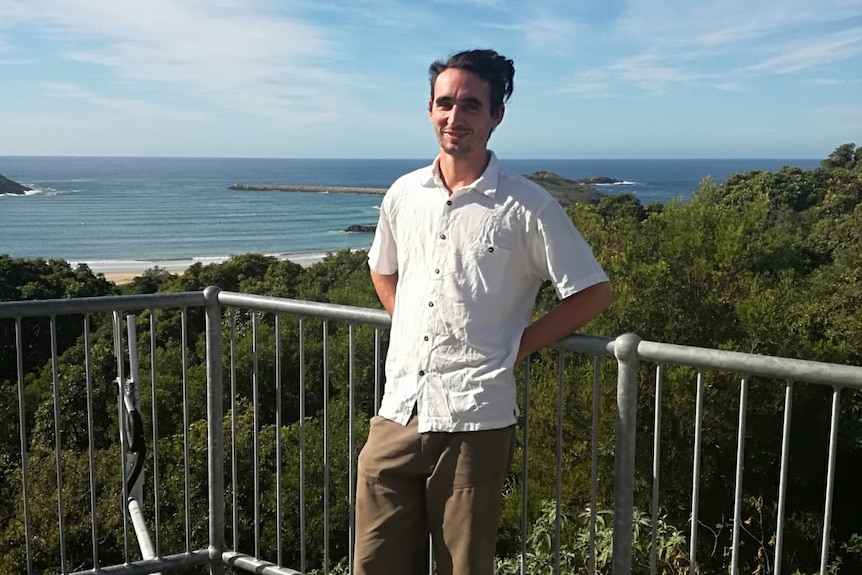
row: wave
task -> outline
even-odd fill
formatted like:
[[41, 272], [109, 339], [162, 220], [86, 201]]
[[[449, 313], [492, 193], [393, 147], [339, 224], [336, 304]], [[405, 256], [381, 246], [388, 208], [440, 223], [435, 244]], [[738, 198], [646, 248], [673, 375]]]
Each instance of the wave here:
[[36, 189], [27, 190], [20, 194], [14, 193], [4, 193], [0, 194], [0, 197], [23, 197], [39, 195], [55, 195], [50, 192]]
[[639, 183], [638, 182], [630, 181], [617, 181], [619, 182], [607, 183], [601, 183], [593, 184], [591, 185], [600, 186], [613, 186], [634, 185], [638, 185]]
[[75, 179], [77, 178], [61, 179], [40, 179], [41, 182], [54, 183], [80, 182], [94, 182], [98, 180], [89, 178], [81, 178]]
[[22, 194], [6, 193], [0, 194], [0, 197], [13, 197], [18, 198], [23, 197], [40, 196], [42, 195], [52, 197], [60, 194], [76, 192], [80, 190], [74, 190], [70, 191], [66, 190], [59, 190], [52, 188], [46, 188], [44, 189], [33, 189], [24, 191]]

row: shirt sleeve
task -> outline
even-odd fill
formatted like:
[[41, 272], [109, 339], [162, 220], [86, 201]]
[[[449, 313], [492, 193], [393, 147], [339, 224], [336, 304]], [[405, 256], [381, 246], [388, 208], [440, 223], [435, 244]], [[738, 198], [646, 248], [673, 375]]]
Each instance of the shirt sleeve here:
[[369, 268], [379, 274], [390, 275], [398, 272], [397, 247], [391, 223], [391, 189], [384, 197], [381, 205], [378, 222], [373, 241], [368, 254]]
[[551, 281], [559, 298], [563, 299], [596, 284], [608, 281], [607, 275], [595, 258], [591, 249], [578, 231], [561, 205], [556, 201], [550, 201], [538, 214], [535, 227], [528, 239], [528, 247], [532, 271], [541, 278]]

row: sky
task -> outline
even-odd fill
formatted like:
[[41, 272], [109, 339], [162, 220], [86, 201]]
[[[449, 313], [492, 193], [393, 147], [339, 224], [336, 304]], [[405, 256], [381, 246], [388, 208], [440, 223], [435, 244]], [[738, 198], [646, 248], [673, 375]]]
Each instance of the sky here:
[[635, 158], [825, 158], [841, 143], [862, 143], [862, 0], [38, 0], [0, 0], [0, 155], [167, 156], [313, 158], [431, 158], [438, 150], [427, 113], [429, 63], [466, 48], [492, 48], [515, 61], [514, 93], [490, 145], [500, 157], [555, 159]]

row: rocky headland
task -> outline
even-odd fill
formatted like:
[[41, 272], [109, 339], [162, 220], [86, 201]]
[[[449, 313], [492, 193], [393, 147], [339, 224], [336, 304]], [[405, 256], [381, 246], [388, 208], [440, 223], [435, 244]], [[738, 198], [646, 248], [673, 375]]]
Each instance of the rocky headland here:
[[543, 187], [561, 204], [565, 206], [575, 203], [597, 204], [604, 195], [592, 187], [592, 185], [618, 183], [619, 181], [612, 178], [601, 176], [596, 176], [580, 179], [571, 179], [560, 176], [552, 172], [539, 171], [525, 176], [525, 177]]
[[27, 191], [31, 191], [31, 188], [24, 186], [5, 177], [0, 174], [0, 195], [6, 194], [21, 195], [25, 194]]

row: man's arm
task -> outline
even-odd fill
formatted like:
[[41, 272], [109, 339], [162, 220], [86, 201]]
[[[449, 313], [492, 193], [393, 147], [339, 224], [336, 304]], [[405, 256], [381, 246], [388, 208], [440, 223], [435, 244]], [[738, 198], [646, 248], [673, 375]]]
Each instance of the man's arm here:
[[390, 316], [393, 315], [395, 304], [395, 297], [398, 277], [398, 273], [386, 275], [370, 270], [371, 278], [379, 299]]
[[537, 350], [550, 345], [581, 328], [597, 316], [609, 306], [612, 300], [612, 291], [608, 282], [602, 282], [591, 286], [564, 299], [549, 312], [527, 327], [522, 336], [517, 359], [519, 361]]

